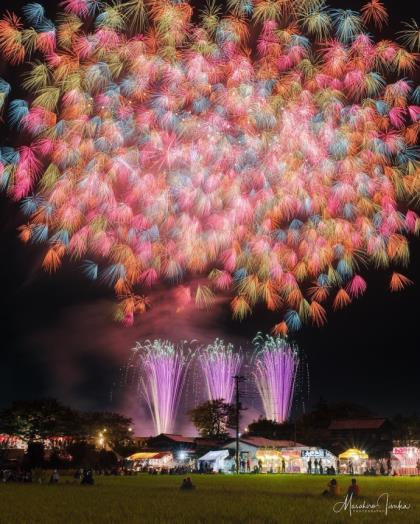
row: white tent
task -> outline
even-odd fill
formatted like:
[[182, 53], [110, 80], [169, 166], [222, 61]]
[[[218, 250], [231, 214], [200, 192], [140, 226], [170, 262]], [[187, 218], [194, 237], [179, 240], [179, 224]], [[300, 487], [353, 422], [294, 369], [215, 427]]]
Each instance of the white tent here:
[[210, 451], [198, 459], [198, 463], [207, 463], [212, 469], [212, 470], [216, 472], [224, 468], [224, 462], [229, 456], [229, 450], [225, 449], [221, 450]]

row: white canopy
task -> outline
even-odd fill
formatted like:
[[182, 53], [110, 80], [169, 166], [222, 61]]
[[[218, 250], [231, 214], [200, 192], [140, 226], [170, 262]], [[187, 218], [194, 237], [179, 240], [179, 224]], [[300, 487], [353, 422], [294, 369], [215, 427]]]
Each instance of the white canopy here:
[[205, 461], [210, 462], [218, 460], [227, 458], [229, 455], [229, 451], [225, 449], [223, 450], [210, 451], [198, 459], [200, 461]]

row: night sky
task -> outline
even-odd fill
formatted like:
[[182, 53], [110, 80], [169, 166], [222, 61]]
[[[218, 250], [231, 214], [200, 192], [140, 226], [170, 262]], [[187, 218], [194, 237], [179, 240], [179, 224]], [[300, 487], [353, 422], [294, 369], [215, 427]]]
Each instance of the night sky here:
[[[119, 409], [138, 419], [139, 411], [132, 402], [120, 407], [115, 399], [115, 384], [136, 340], [147, 337], [169, 337], [175, 340], [194, 338], [204, 341], [217, 336], [243, 344], [258, 331], [268, 331], [278, 319], [261, 310], [242, 323], [231, 321], [228, 304], [220, 302], [212, 313], [188, 310], [177, 315], [172, 309], [171, 290], [159, 289], [152, 295], [153, 309], [135, 321], [134, 328], [125, 328], [113, 322], [112, 316], [115, 303], [113, 292], [84, 278], [77, 263], [66, 262], [60, 271], [50, 276], [41, 269], [44, 246], [23, 245], [17, 237], [17, 227], [25, 222], [19, 206], [0, 195], [0, 243], [2, 354], [0, 385], [0, 406], [7, 406], [13, 399], [53, 396], [76, 407], [87, 409]], [[420, 285], [420, 238], [411, 238], [411, 263], [404, 273], [416, 283], [401, 293], [390, 294], [388, 287], [390, 271], [364, 272], [369, 287], [365, 295], [340, 312], [329, 314], [328, 325], [321, 329], [305, 327], [294, 338], [306, 353], [310, 371], [310, 403], [314, 403], [321, 396], [330, 401], [348, 400], [365, 405], [381, 416], [418, 411], [419, 403], [420, 346], [418, 340]], [[412, 1], [391, 2], [384, 0], [391, 17], [391, 30], [401, 30], [400, 21], [420, 17]], [[360, 7], [362, 2], [338, 2], [334, 0], [329, 3], [336, 7]], [[10, 9], [24, 2], [4, 2], [0, 5]], [[10, 80], [4, 70], [0, 74]]]

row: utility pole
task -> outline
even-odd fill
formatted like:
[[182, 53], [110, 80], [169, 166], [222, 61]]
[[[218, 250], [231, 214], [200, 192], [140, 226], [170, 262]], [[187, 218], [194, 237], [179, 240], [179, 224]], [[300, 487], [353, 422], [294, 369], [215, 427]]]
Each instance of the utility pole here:
[[236, 430], [236, 447], [235, 451], [236, 465], [236, 474], [239, 474], [239, 430], [240, 408], [240, 400], [239, 383], [245, 380], [245, 376], [236, 375], [233, 377], [235, 381], [236, 401], [235, 406], [236, 410], [235, 412], [236, 418], [235, 422]]

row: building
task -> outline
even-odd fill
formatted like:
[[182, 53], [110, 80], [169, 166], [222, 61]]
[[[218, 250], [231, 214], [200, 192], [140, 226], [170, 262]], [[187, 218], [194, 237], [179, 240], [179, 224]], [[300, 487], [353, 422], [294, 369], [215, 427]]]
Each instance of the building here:
[[370, 457], [377, 458], [388, 456], [393, 447], [393, 426], [390, 421], [384, 418], [359, 418], [357, 419], [340, 419], [332, 420], [328, 428], [330, 436], [331, 449], [338, 454], [349, 448], [353, 448], [365, 450]]
[[162, 434], [147, 439], [147, 449], [171, 452], [175, 460], [184, 461], [188, 459], [192, 459], [195, 455], [196, 445], [195, 438], [191, 437], [187, 437], [179, 434]]
[[[293, 441], [285, 440], [273, 440], [262, 437], [242, 436], [239, 441], [239, 461], [240, 471], [248, 472], [258, 469], [264, 472], [272, 471], [275, 472], [281, 472], [284, 458], [286, 468], [291, 472], [293, 469], [292, 458], [282, 453], [282, 449], [295, 449], [298, 454], [298, 448], [303, 448], [304, 445]], [[232, 451], [236, 451], [236, 440], [232, 439], [222, 447]]]

